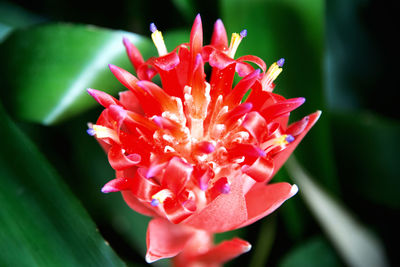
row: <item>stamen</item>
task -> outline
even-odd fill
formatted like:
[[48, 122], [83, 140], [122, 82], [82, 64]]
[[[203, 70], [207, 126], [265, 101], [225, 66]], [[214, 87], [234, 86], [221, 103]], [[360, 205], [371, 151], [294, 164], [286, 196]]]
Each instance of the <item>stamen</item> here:
[[100, 139], [105, 138], [109, 138], [119, 143], [119, 138], [116, 131], [112, 129], [99, 125], [92, 125], [92, 128], [90, 128], [87, 130], [88, 134], [93, 134], [93, 136], [95, 136]]
[[152, 199], [151, 203], [150, 204], [155, 207], [156, 205], [157, 207], [160, 203], [158, 199]]
[[88, 135], [93, 136], [97, 133], [95, 131], [92, 127], [93, 125], [92, 124], [88, 124], [88, 129], [86, 131]]
[[287, 137], [285, 139], [286, 142], [290, 143], [294, 141], [294, 137], [293, 136], [289, 134], [288, 136], [287, 134]]
[[232, 35], [230, 45], [227, 54], [229, 57], [234, 58], [234, 57], [239, 45], [243, 38], [247, 36], [247, 30], [245, 29], [241, 31], [240, 34], [236, 33], [233, 33]]
[[163, 203], [167, 198], [171, 198], [173, 195], [173, 193], [168, 189], [163, 189], [152, 196], [152, 202], [151, 200], [152, 205], [158, 203], [157, 206], [159, 203]]
[[161, 32], [162, 31], [158, 31], [157, 28], [154, 23], [151, 23], [150, 26], [150, 31], [152, 32], [151, 37], [155, 46], [156, 46], [159, 56], [162, 56], [168, 54], [167, 49], [164, 42], [163, 36]]
[[269, 88], [270, 86], [276, 79], [280, 74], [282, 71], [282, 66], [284, 65], [285, 61], [285, 60], [283, 57], [276, 62], [272, 64], [266, 73], [262, 80], [263, 88]]

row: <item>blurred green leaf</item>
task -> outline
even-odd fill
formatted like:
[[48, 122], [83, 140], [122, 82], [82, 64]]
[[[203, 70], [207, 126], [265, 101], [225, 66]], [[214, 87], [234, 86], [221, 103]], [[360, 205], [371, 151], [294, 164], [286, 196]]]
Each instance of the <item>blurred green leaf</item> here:
[[346, 187], [350, 187], [351, 191], [361, 195], [365, 198], [376, 203], [383, 204], [392, 208], [400, 208], [400, 182], [399, 178], [400, 168], [398, 162], [398, 154], [400, 150], [398, 139], [400, 135], [400, 124], [396, 121], [368, 113], [350, 113], [335, 113], [333, 117], [333, 126], [335, 130], [334, 138], [336, 155], [339, 168], [339, 173], [343, 176], [352, 178], [345, 181]]
[[127, 69], [131, 69], [122, 41], [123, 36], [127, 37], [145, 54], [152, 45], [150, 41], [138, 35], [126, 32], [109, 30], [85, 25], [57, 24], [43, 25], [13, 32], [0, 47], [0, 58], [8, 64], [3, 64], [2, 74], [7, 90], [2, 90], [3, 98], [12, 114], [20, 119], [47, 124], [53, 124], [83, 111], [96, 104], [87, 94], [85, 90], [89, 87], [103, 90], [109, 92], [116, 92], [121, 86], [108, 69], [107, 64], [111, 63]]
[[327, 267], [337, 267], [342, 266], [342, 264], [336, 255], [334, 251], [323, 237], [315, 237], [305, 241], [298, 247], [289, 252], [281, 261], [278, 266], [281, 267], [318, 267], [322, 266]]
[[185, 17], [186, 21], [192, 21], [196, 15], [195, 10], [194, 0], [172, 0], [173, 3], [183, 16]]
[[0, 138], [1, 142], [0, 163], [0, 261], [0, 266], [120, 266], [124, 265], [96, 230], [96, 227], [86, 212], [61, 180], [54, 170], [36, 148], [5, 114], [0, 105]]
[[228, 33], [238, 32], [244, 28], [248, 31], [247, 37], [242, 41], [238, 50], [238, 55], [249, 54], [259, 56], [269, 65], [283, 57], [286, 59], [283, 73], [277, 79], [275, 92], [281, 94], [287, 98], [303, 96], [308, 100], [299, 110], [291, 113], [291, 119], [298, 119], [306, 114], [319, 110], [323, 111], [322, 117], [296, 151], [300, 161], [314, 174], [321, 178], [323, 185], [335, 192], [339, 191], [333, 158], [329, 125], [329, 117], [325, 112], [325, 102], [323, 78], [324, 20], [324, 1], [304, 0], [221, 0], [222, 17]]
[[251, 260], [249, 266], [256, 267], [261, 267], [265, 266], [272, 248], [275, 238], [277, 226], [276, 223], [276, 216], [270, 215], [262, 221], [260, 229], [258, 233], [258, 239], [254, 247]]
[[330, 196], [322, 189], [318, 186], [299, 164], [293, 156], [287, 162], [285, 166], [296, 184], [299, 186], [299, 192], [334, 246], [343, 259], [349, 266], [372, 267], [379, 266], [383, 267], [388, 266], [388, 262], [382, 244], [379, 239], [361, 224], [355, 220], [348, 210]]

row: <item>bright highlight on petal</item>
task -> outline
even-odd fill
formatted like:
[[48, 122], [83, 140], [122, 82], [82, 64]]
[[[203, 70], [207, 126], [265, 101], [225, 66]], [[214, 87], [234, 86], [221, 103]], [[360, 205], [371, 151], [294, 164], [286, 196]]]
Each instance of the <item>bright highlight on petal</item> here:
[[[137, 73], [137, 77], [114, 65], [109, 65], [110, 70], [128, 90], [121, 93], [119, 100], [103, 92], [92, 89], [86, 91], [105, 108], [95, 124], [88, 123], [87, 133], [97, 139], [106, 152], [111, 167], [116, 170], [116, 178], [107, 183], [102, 189], [102, 193], [121, 192], [128, 205], [137, 212], [154, 217], [149, 226], [147, 240], [148, 248], [146, 259], [149, 263], [162, 258], [176, 257], [175, 266], [216, 266], [249, 250], [250, 244], [237, 238], [214, 246], [211, 238], [214, 233], [232, 230], [248, 225], [271, 213], [297, 192], [297, 186], [286, 183], [267, 184], [320, 116], [320, 111], [312, 114], [297, 122], [288, 125], [290, 113], [306, 101], [301, 97], [287, 99], [273, 92], [275, 86], [274, 82], [282, 71], [285, 61], [282, 57], [268, 68], [262, 59], [251, 55], [234, 58], [241, 41], [247, 36], [247, 29], [233, 34], [229, 45], [225, 29], [221, 20], [216, 21], [210, 45], [203, 46], [203, 34], [201, 18], [197, 15], [192, 28], [189, 43], [185, 43], [168, 53], [162, 34], [154, 23], [150, 24], [151, 35], [159, 56], [144, 60], [137, 48], [125, 38], [123, 42], [129, 57]], [[162, 84], [156, 84], [151, 81], [158, 74]], [[243, 78], [234, 85], [235, 74]], [[204, 69], [206, 64], [212, 67], [210, 74]]]

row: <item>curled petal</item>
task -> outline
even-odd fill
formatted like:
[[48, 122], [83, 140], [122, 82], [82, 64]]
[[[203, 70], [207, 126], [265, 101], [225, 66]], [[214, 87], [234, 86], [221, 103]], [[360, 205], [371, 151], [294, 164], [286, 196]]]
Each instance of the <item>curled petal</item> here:
[[192, 170], [193, 172], [193, 167], [189, 164], [177, 157], [173, 157], [169, 162], [165, 169], [165, 171], [161, 183], [162, 186], [169, 189], [177, 195], [179, 194], [189, 180], [191, 176]]
[[169, 71], [175, 68], [180, 62], [180, 61], [179, 57], [175, 51], [174, 51], [163, 56], [155, 58], [151, 58], [147, 63], [150, 65], [152, 65], [161, 70], [165, 71]]
[[117, 144], [113, 144], [109, 150], [108, 153], [108, 159], [113, 169], [118, 170], [123, 170], [131, 167], [136, 165], [140, 163], [141, 159], [140, 155], [136, 154], [132, 154], [128, 156], [125, 155], [123, 150], [121, 146]]
[[169, 258], [174, 256], [181, 252], [185, 247], [186, 244], [192, 236], [192, 231], [191, 231], [183, 226], [179, 225], [172, 224], [168, 221], [164, 219], [160, 218], [156, 218], [151, 220], [148, 226], [147, 233], [147, 239], [146, 237], [147, 246], [146, 261], [149, 263], [156, 261], [163, 258]]
[[236, 61], [231, 58], [224, 53], [218, 50], [214, 50], [210, 55], [209, 58], [209, 64], [213, 67], [217, 68], [218, 69], [224, 69], [230, 65], [235, 63]]
[[160, 191], [161, 187], [151, 179], [148, 179], [144, 177], [145, 172], [143, 169], [139, 168], [137, 171], [133, 181], [130, 188], [131, 189], [131, 193], [135, 196], [140, 200], [146, 201], [149, 202], [152, 200], [152, 196], [159, 191]]
[[247, 174], [249, 176], [258, 182], [262, 182], [264, 183], [269, 181], [272, 176], [274, 169], [274, 164], [272, 160], [267, 159], [260, 157], [250, 166], [246, 165], [245, 164], [242, 168], [243, 173]]
[[256, 56], [250, 55], [246, 55], [241, 57], [240, 57], [236, 60], [239, 62], [245, 62], [245, 61], [254, 63], [259, 67], [261, 68], [264, 73], [266, 70], [266, 65], [264, 61], [260, 58]]
[[258, 141], [256, 142], [261, 142], [264, 135], [266, 134], [267, 130], [267, 124], [264, 118], [257, 112], [254, 111], [247, 114], [242, 124], [242, 128], [243, 127]]

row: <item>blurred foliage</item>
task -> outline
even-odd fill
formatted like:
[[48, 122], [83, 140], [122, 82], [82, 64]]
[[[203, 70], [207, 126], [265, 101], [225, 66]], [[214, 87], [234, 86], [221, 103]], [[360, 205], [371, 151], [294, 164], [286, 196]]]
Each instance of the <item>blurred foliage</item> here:
[[[14, 0], [0, 3], [0, 54], [1, 102], [5, 108], [0, 110], [0, 133], [2, 144], [0, 156], [0, 244], [0, 266], [29, 265], [47, 266], [62, 261], [64, 266], [122, 265], [121, 259], [129, 266], [144, 266], [145, 237], [148, 218], [131, 211], [118, 194], [101, 194], [100, 189], [114, 174], [98, 144], [85, 134], [86, 122], [95, 120], [102, 109], [84, 93], [88, 86], [115, 94], [123, 89], [108, 71], [107, 64], [112, 63], [132, 71], [122, 45], [122, 36], [128, 36], [147, 57], [157, 53], [149, 39], [149, 23], [154, 21], [163, 32], [168, 49], [188, 40], [191, 24], [196, 14], [201, 12], [206, 44], [210, 38], [214, 21], [221, 17], [229, 34], [247, 28], [248, 35], [239, 48], [238, 54], [255, 54], [270, 64], [283, 56], [286, 60], [284, 71], [277, 81], [277, 92], [287, 97], [305, 96], [308, 102], [292, 115], [297, 118], [319, 109], [323, 111], [321, 119], [295, 152], [297, 158], [318, 186], [309, 195], [319, 193], [332, 204], [333, 210], [345, 206], [350, 223], [364, 239], [372, 233], [378, 240], [370, 242], [372, 247], [381, 243], [391, 265], [400, 265], [395, 244], [398, 235], [400, 196], [398, 153], [400, 149], [397, 139], [400, 132], [396, 99], [397, 70], [398, 42], [382, 31], [396, 32], [393, 0], [383, 4], [376, 0], [316, 0], [230, 0], [210, 1], [178, 0], [149, 2], [121, 0], [94, 3], [76, 0], [44, 1]], [[319, 216], [330, 209], [315, 209], [307, 197], [307, 186], [300, 195], [287, 202], [273, 215], [244, 229], [217, 235], [217, 241], [240, 235], [253, 244], [253, 251], [227, 264], [231, 266], [340, 266], [346, 262], [331, 231], [341, 231], [322, 223]], [[300, 185], [297, 174], [283, 169], [277, 174], [276, 181], [292, 179]], [[118, 256], [106, 245], [104, 240], [108, 241]], [[96, 224], [103, 238], [94, 231]], [[168, 261], [161, 261], [158, 266], [168, 265]], [[47, 254], [53, 255], [46, 260], [42, 256]], [[86, 214], [77, 197], [90, 215]], [[369, 266], [372, 262], [364, 262], [363, 266]], [[355, 253], [364, 253], [361, 247]]]

